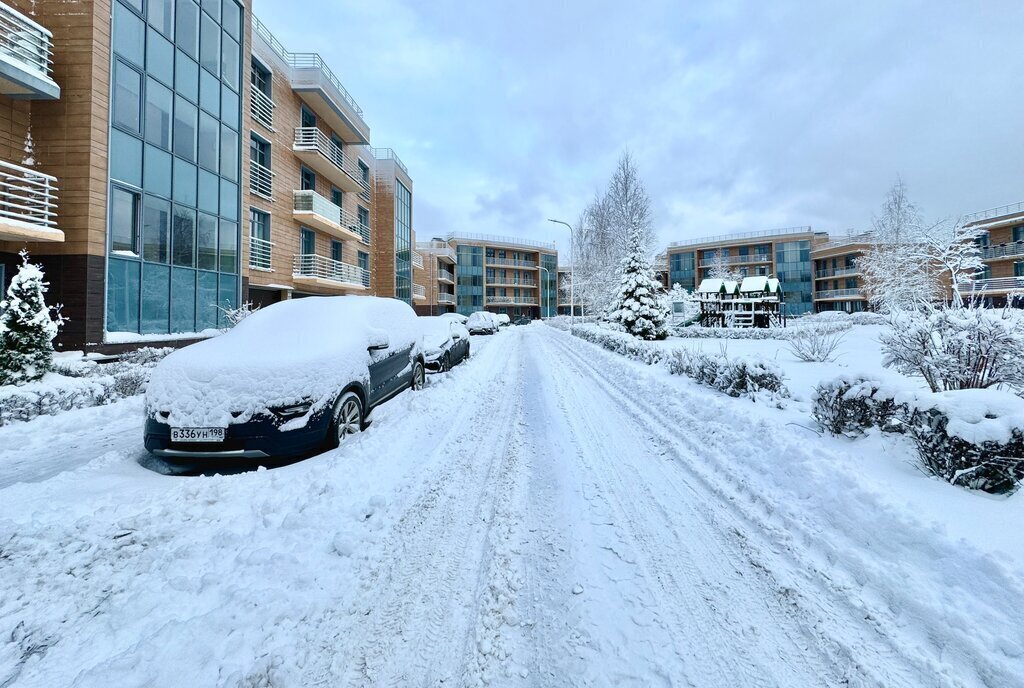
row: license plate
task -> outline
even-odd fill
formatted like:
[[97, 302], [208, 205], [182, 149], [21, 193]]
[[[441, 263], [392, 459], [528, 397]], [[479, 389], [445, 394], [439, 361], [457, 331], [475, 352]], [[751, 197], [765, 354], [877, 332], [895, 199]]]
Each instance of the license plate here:
[[171, 428], [171, 442], [223, 442], [225, 438], [225, 428]]

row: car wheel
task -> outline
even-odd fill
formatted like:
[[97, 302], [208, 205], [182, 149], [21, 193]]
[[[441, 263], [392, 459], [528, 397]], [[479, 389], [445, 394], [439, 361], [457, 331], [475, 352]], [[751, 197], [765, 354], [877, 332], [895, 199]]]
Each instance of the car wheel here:
[[447, 372], [451, 370], [451, 364], [450, 353], [445, 353], [441, 361], [440, 366], [441, 372]]
[[346, 438], [361, 431], [364, 426], [364, 414], [362, 402], [357, 394], [353, 392], [347, 392], [339, 398], [334, 407], [332, 417], [332, 421], [329, 432], [329, 441], [334, 447], [342, 444]]
[[466, 349], [465, 356], [464, 354], [464, 359], [469, 359], [471, 356], [471, 347], [467, 346]]
[[413, 368], [411, 387], [414, 391], [422, 390], [425, 385], [425, 372], [423, 364], [419, 361], [415, 361]]

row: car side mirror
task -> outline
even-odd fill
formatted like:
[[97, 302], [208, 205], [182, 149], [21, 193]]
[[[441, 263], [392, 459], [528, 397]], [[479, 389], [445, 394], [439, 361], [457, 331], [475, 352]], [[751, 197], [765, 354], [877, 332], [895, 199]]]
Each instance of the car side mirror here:
[[462, 335], [458, 332], [454, 332], [453, 334], [452, 332], [452, 339], [457, 341], [462, 339]]
[[380, 330], [371, 332], [368, 338], [367, 350], [372, 351], [387, 349], [390, 345], [388, 335]]

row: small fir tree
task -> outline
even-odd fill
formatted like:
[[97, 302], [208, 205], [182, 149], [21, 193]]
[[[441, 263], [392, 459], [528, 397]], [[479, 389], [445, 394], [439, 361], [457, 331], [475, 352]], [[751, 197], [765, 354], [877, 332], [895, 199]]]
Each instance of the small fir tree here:
[[670, 313], [660, 298], [662, 286], [653, 273], [644, 249], [641, 233], [634, 228], [630, 233], [626, 257], [621, 266], [621, 286], [610, 317], [612, 321], [620, 323], [629, 334], [644, 340], [660, 340], [667, 336], [667, 323]]
[[25, 383], [39, 379], [52, 368], [53, 349], [52, 342], [64, 320], [60, 313], [60, 306], [51, 308], [46, 305], [44, 297], [48, 286], [40, 266], [29, 263], [28, 251], [20, 252], [22, 264], [6, 292], [6, 299], [0, 302], [0, 385]]

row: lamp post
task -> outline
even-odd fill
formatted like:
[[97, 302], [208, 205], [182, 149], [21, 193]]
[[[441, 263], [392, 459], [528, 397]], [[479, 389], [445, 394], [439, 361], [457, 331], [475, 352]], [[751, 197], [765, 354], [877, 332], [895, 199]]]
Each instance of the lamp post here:
[[[574, 270], [575, 258], [573, 248], [573, 235], [574, 231], [572, 226], [568, 223], [560, 220], [550, 219], [548, 221], [566, 226], [569, 230], [570, 264], [570, 325], [574, 324], [574, 320], [576, 307], [574, 296]], [[557, 288], [557, 279], [556, 281], [556, 290]]]

